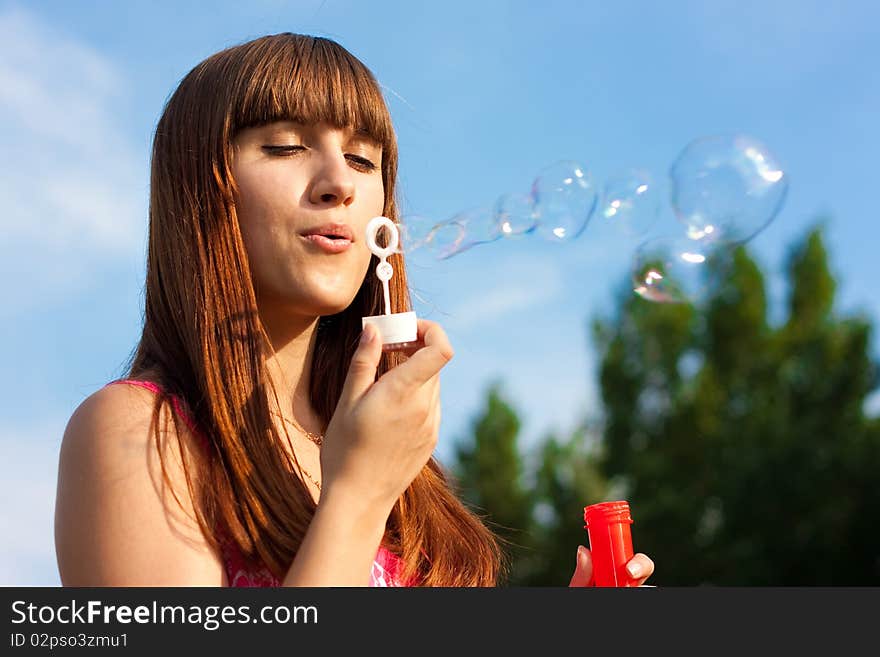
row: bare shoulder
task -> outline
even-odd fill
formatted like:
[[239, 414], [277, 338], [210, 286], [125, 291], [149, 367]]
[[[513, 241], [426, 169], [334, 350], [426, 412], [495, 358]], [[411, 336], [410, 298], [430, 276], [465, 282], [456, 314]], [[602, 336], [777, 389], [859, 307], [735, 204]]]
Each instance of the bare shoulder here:
[[[226, 584], [221, 560], [209, 546], [195, 519], [193, 501], [186, 482], [183, 459], [189, 464], [200, 457], [196, 439], [180, 421], [180, 440], [167, 403], [154, 423], [155, 392], [132, 385], [119, 384], [103, 387], [84, 400], [73, 412], [64, 431], [59, 460], [55, 515], [55, 545], [61, 581], [64, 586], [220, 586]], [[164, 477], [159, 456], [160, 448], [166, 470]]]

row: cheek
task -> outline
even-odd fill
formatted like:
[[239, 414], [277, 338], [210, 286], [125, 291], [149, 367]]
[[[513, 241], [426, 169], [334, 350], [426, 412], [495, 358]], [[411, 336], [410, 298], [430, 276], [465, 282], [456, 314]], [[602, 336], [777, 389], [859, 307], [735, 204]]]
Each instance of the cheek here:
[[238, 189], [234, 199], [236, 215], [238, 220], [240, 230], [246, 243], [250, 246], [250, 236], [254, 225], [264, 213], [260, 205], [261, 196], [258, 182], [251, 177], [237, 172], [235, 176]]
[[253, 207], [246, 199], [236, 200], [236, 212], [239, 229], [244, 247], [252, 266], [262, 260], [261, 254], [264, 249], [262, 245], [263, 239], [261, 239], [265, 232], [261, 227], [264, 215], [259, 208]]
[[249, 253], [262, 248], [261, 243], [268, 239], [275, 239], [277, 217], [281, 215], [281, 202], [283, 198], [280, 191], [284, 186], [280, 181], [273, 178], [271, 171], [267, 171], [262, 175], [248, 175], [236, 180], [238, 187], [238, 194], [235, 199], [235, 207], [240, 231]]
[[384, 186], [381, 177], [378, 176], [361, 190], [365, 201], [365, 207], [369, 208], [369, 216], [368, 220], [383, 213], [385, 203]]
[[272, 199], [278, 198], [279, 190], [284, 188], [282, 182], [274, 177], [270, 169], [260, 175], [256, 175], [256, 171], [248, 171], [246, 175], [236, 179], [238, 187], [238, 194], [236, 198], [236, 207], [241, 221], [249, 223], [258, 222], [272, 211]]

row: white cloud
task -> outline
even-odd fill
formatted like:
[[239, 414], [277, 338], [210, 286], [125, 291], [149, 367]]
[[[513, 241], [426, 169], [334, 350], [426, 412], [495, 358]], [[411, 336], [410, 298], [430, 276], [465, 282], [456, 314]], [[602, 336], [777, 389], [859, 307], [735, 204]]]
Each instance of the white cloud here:
[[0, 497], [4, 502], [0, 507], [0, 585], [25, 586], [60, 586], [54, 544], [54, 512], [60, 443], [66, 421], [49, 420], [24, 427], [0, 427]]
[[6, 282], [2, 315], [14, 315], [83, 289], [100, 271], [133, 258], [142, 260], [146, 220], [146, 166], [123, 132], [119, 118], [130, 87], [120, 71], [100, 53], [39, 20], [35, 15], [13, 7], [0, 12], [0, 178], [0, 198], [4, 206], [0, 218], [0, 277]]

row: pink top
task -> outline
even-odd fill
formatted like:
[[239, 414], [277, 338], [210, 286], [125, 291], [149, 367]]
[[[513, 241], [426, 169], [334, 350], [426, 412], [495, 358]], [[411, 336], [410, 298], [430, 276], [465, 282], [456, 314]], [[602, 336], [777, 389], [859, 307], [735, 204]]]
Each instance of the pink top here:
[[[222, 558], [225, 570], [230, 587], [281, 587], [281, 582], [263, 565], [257, 567], [249, 566], [235, 543], [228, 540], [221, 540]], [[404, 564], [400, 557], [381, 545], [372, 566], [369, 587], [386, 587], [413, 586], [413, 581], [403, 582], [399, 576]], [[176, 396], [171, 394], [172, 403], [175, 411], [194, 434], [207, 447], [207, 440], [197, 427], [185, 407], [185, 403]], [[156, 393], [161, 393], [160, 387], [151, 382], [128, 379], [113, 380], [106, 385], [122, 383], [133, 385], [148, 389]]]

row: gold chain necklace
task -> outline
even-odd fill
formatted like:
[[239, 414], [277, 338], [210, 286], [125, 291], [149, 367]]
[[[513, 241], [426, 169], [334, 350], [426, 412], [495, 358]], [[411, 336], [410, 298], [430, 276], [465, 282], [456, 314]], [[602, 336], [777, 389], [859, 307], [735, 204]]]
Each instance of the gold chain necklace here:
[[[306, 437], [317, 446], [320, 447], [323, 441], [323, 434], [314, 433], [306, 430], [298, 424], [295, 420], [291, 420], [278, 413], [272, 411], [272, 414], [287, 422]], [[302, 474], [321, 491], [321, 483], [314, 478], [304, 467], [297, 461], [296, 465]]]
[[273, 411], [273, 414], [288, 423], [312, 442], [319, 447], [322, 445], [324, 435], [317, 433], [307, 431], [293, 419], [289, 419], [282, 415]]
[[314, 479], [297, 461], [297, 466], [302, 474], [312, 482], [316, 486], [319, 491], [321, 491], [321, 483]]

